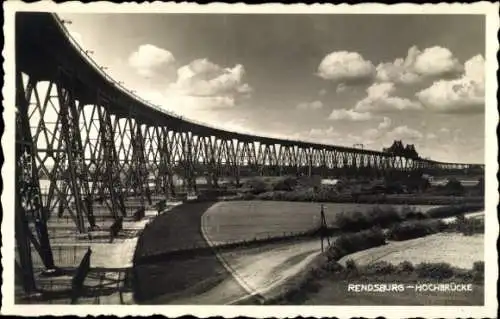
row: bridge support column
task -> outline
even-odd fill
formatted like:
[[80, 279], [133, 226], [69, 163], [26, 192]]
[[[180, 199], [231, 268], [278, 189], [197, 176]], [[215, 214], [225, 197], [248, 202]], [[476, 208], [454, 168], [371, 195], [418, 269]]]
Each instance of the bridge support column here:
[[[27, 294], [31, 294], [36, 289], [32, 261], [32, 245], [44, 263], [45, 269], [50, 270], [56, 269], [46, 225], [48, 215], [43, 206], [42, 197], [36, 159], [36, 144], [32, 136], [29, 119], [29, 102], [35, 87], [36, 82], [30, 79], [25, 88], [20, 71], [16, 70], [16, 104], [17, 108], [16, 119], [16, 141], [15, 145], [16, 157], [16, 163], [15, 174], [16, 178], [15, 211], [15, 235], [17, 247], [16, 273], [22, 281], [23, 288]], [[29, 222], [35, 222], [34, 229], [42, 231], [36, 231], [34, 235]], [[37, 103], [36, 108], [41, 106]]]
[[96, 174], [102, 176], [96, 176], [96, 178], [103, 178], [101, 188], [101, 196], [103, 200], [109, 208], [114, 219], [117, 220], [122, 216], [126, 216], [126, 209], [123, 197], [123, 186], [120, 178], [120, 174], [118, 166], [119, 160], [115, 146], [115, 136], [110, 114], [109, 111], [109, 105], [102, 97], [98, 97], [99, 104], [105, 106], [99, 109], [101, 148], [101, 153], [102, 155], [101, 164]]
[[[72, 192], [77, 216], [79, 221], [78, 228], [81, 233], [86, 232], [84, 221], [86, 215], [91, 229], [96, 227], [95, 218], [93, 214], [92, 207], [88, 207], [85, 200], [92, 199], [88, 183], [88, 179], [87, 168], [84, 162], [84, 156], [81, 138], [79, 128], [78, 112], [76, 106], [76, 102], [74, 98], [73, 75], [60, 70], [59, 77], [59, 83], [57, 83], [57, 91], [59, 106], [60, 106], [59, 115], [61, 122], [61, 137], [64, 141], [67, 161], [67, 168], [63, 173]], [[70, 89], [63, 88], [69, 83]]]
[[[212, 181], [214, 187], [219, 188], [218, 182], [219, 176], [219, 152], [217, 144], [217, 138], [211, 135], [206, 141], [205, 145], [207, 146], [207, 150], [209, 177]], [[208, 144], [207, 142], [208, 139]]]
[[195, 168], [193, 160], [193, 136], [190, 132], [181, 133], [181, 139], [184, 158], [183, 159], [184, 176], [188, 192], [197, 192], [196, 183], [196, 179]]
[[158, 180], [161, 184], [160, 188], [165, 196], [171, 195], [169, 196], [175, 197], [176, 194], [173, 180], [172, 159], [172, 151], [171, 142], [169, 138], [169, 133], [167, 127], [157, 128], [157, 135], [159, 139], [159, 159], [160, 163], [158, 168], [158, 172], [159, 176]]
[[150, 195], [149, 186], [147, 181], [149, 174], [144, 156], [144, 139], [141, 128], [141, 123], [135, 121], [135, 125], [132, 125], [132, 121], [129, 119], [131, 138], [130, 142], [132, 146], [132, 156], [131, 179], [132, 186], [135, 196], [139, 197], [141, 208], [145, 208], [145, 201], [147, 200], [150, 206], [152, 202]]

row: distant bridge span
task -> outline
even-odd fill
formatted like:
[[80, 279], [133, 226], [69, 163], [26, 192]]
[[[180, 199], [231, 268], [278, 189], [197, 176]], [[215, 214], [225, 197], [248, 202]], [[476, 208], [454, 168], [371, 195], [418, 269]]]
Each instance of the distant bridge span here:
[[[143, 206], [152, 193], [167, 195], [174, 192], [174, 175], [182, 176], [188, 188], [196, 189], [196, 177], [206, 176], [208, 182], [215, 184], [220, 177], [230, 176], [236, 179], [245, 174], [268, 175], [298, 174], [339, 175], [346, 173], [365, 175], [380, 174], [390, 171], [443, 171], [483, 169], [482, 165], [445, 163], [391, 153], [267, 137], [231, 132], [184, 119], [154, 106], [125, 90], [92, 61], [71, 37], [57, 16], [47, 13], [16, 13], [16, 122], [17, 192], [16, 225], [25, 222], [28, 214], [45, 221], [55, 207], [71, 213], [80, 232], [86, 232], [85, 224], [95, 225], [91, 203], [97, 199], [104, 200], [115, 219], [125, 215], [123, 199], [132, 196], [139, 198]], [[30, 238], [21, 226], [17, 226], [18, 246], [29, 245], [19, 237]], [[35, 248], [43, 250], [43, 239]], [[42, 194], [41, 182], [45, 183], [46, 192]]]

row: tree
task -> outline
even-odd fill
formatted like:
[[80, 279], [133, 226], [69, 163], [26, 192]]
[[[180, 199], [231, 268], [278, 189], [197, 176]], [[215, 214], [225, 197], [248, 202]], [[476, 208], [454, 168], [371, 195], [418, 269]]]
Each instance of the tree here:
[[254, 178], [249, 180], [245, 183], [248, 188], [250, 188], [252, 194], [259, 194], [264, 192], [267, 190], [267, 186], [265, 182], [262, 180], [258, 178]]
[[296, 187], [297, 183], [297, 178], [287, 177], [286, 178], [278, 180], [274, 185], [273, 188], [273, 190], [278, 191], [291, 191]]
[[464, 191], [464, 188], [460, 181], [455, 178], [450, 178], [447, 183], [444, 187], [445, 190], [448, 195], [458, 196], [463, 195]]

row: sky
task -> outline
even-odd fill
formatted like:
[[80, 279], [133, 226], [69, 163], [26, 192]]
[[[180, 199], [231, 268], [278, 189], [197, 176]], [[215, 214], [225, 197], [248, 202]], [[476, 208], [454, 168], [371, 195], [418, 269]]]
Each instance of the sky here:
[[261, 135], [347, 146], [362, 144], [365, 149], [381, 150], [397, 139], [415, 145], [421, 156], [446, 162], [484, 163], [484, 87], [485, 21], [483, 16], [465, 15], [403, 15], [305, 14], [301, 15], [213, 14], [66, 14], [62, 18], [71, 20], [67, 27], [74, 38], [86, 50], [92, 50], [91, 56], [110, 76], [152, 103], [187, 118], [230, 130]]

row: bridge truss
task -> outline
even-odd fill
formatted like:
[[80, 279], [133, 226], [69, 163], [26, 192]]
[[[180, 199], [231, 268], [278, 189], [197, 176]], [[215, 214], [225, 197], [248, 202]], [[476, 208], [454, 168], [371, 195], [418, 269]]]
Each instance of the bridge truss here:
[[84, 57], [81, 50], [70, 41], [64, 28], [57, 17], [44, 13], [18, 13], [16, 20], [16, 195], [16, 238], [17, 248], [16, 269], [27, 292], [36, 290], [31, 259], [32, 251], [41, 257], [47, 270], [55, 269], [46, 222], [55, 214], [69, 216], [80, 233], [85, 233], [97, 227], [93, 209], [95, 201], [103, 204], [115, 220], [127, 216], [124, 200], [132, 197], [137, 199], [142, 207], [151, 201], [151, 195], [175, 196], [175, 178], [181, 177], [187, 190], [196, 192], [196, 177], [204, 176], [214, 187], [221, 177], [233, 177], [237, 183], [243, 175], [309, 175], [336, 176], [344, 174], [369, 175], [381, 175], [393, 171], [408, 172], [420, 170], [465, 170], [474, 168], [468, 164], [444, 163], [376, 151], [262, 137], [229, 132], [187, 121], [156, 109], [129, 95]]

